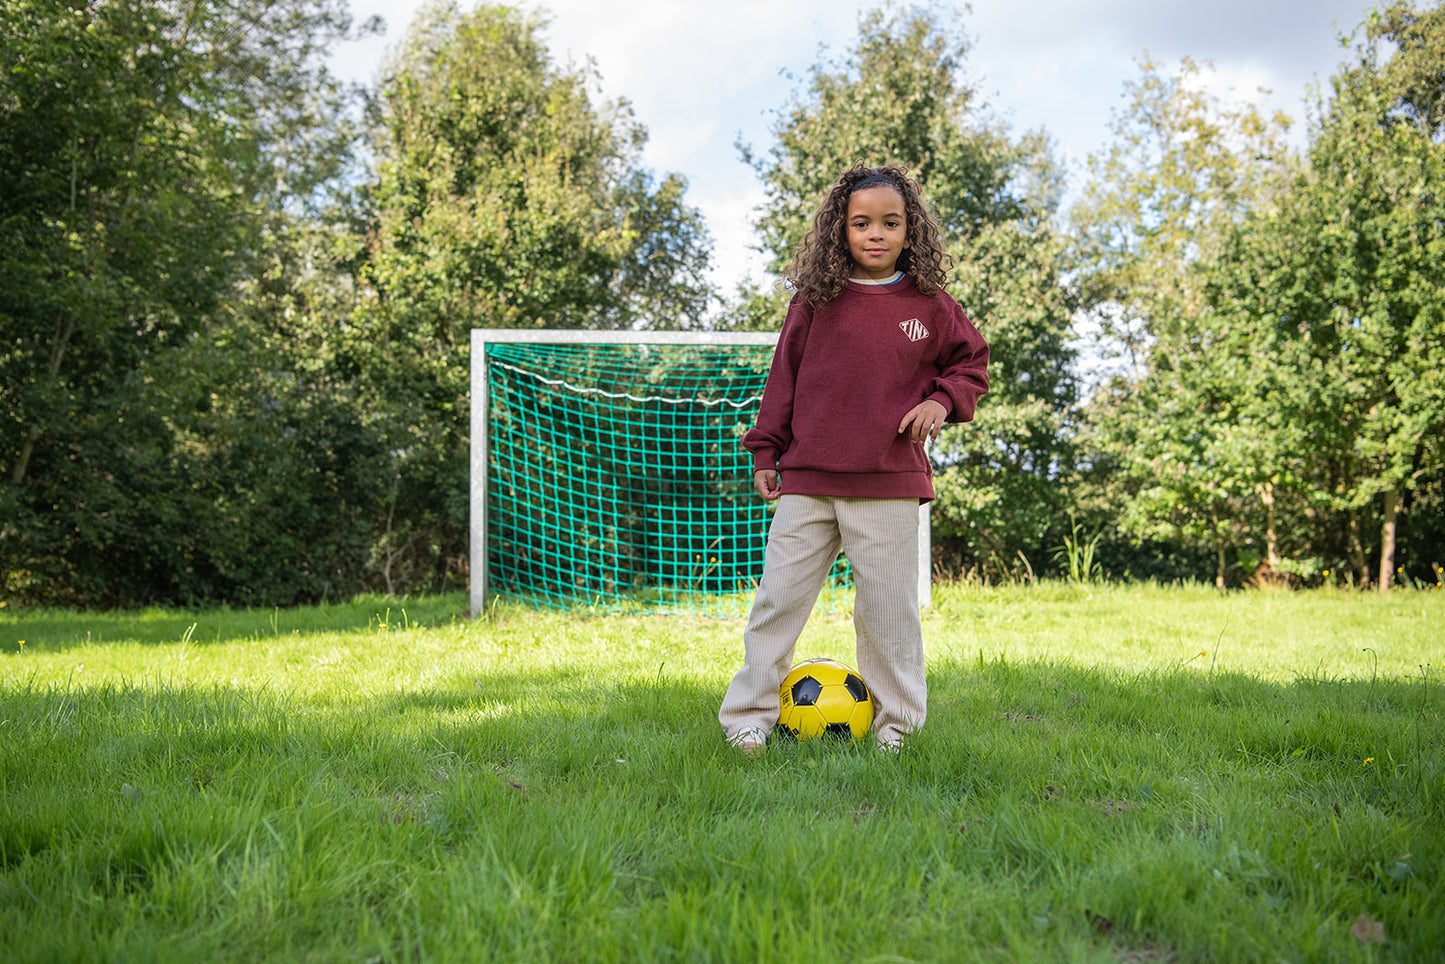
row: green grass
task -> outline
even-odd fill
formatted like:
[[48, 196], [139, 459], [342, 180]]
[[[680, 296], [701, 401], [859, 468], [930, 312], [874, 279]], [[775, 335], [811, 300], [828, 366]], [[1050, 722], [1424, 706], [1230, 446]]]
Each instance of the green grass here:
[[[929, 725], [895, 758], [861, 745], [780, 745], [749, 760], [724, 747], [714, 712], [740, 654], [740, 623], [673, 616], [568, 615], [499, 607], [483, 622], [462, 620], [463, 597], [381, 600], [293, 611], [0, 612], [0, 960], [595, 961], [1439, 961], [1445, 945], [1445, 699], [1440, 678], [1445, 594], [1244, 593], [1221, 596], [1201, 588], [1045, 586], [1012, 589], [940, 588], [925, 621], [931, 688]], [[814, 618], [797, 655], [853, 656], [844, 618]]]

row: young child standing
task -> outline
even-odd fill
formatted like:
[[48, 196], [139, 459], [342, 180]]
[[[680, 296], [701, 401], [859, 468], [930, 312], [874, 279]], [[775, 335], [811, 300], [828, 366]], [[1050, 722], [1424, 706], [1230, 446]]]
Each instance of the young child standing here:
[[926, 441], [936, 439], [943, 423], [971, 421], [978, 398], [987, 391], [988, 346], [958, 304], [942, 290], [951, 261], [943, 250], [938, 224], [925, 206], [918, 186], [901, 168], [854, 165], [827, 194], [786, 275], [794, 293], [772, 361], [757, 422], [742, 441], [754, 456], [754, 487], [763, 500], [781, 499], [770, 528], [763, 574], [744, 635], [744, 661], [725, 694], [718, 716], [729, 743], [751, 756], [762, 752], [780, 714], [779, 686], [792, 665], [795, 645], [839, 552], [849, 557], [856, 588], [854, 616], [857, 668], [875, 695], [874, 736], [881, 747], [894, 750], [926, 721], [926, 687], [918, 592], [919, 505], [934, 498]]

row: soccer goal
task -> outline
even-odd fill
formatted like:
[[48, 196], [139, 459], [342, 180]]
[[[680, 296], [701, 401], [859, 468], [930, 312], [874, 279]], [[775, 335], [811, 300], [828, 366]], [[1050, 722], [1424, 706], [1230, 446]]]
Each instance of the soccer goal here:
[[[754, 422], [777, 335], [773, 333], [576, 331], [473, 329], [471, 344], [470, 596], [472, 612], [481, 613], [490, 595], [510, 595], [544, 607], [662, 608], [720, 615], [746, 613], [761, 572], [771, 506], [753, 493], [751, 456], [739, 442]], [[847, 606], [851, 579], [846, 559], [839, 559], [818, 603], [823, 609]], [[920, 588], [927, 594], [928, 548], [921, 554]]]

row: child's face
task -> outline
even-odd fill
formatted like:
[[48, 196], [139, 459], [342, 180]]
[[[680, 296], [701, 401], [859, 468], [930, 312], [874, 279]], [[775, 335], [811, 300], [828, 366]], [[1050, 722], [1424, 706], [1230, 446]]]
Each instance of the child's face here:
[[847, 218], [847, 236], [850, 254], [854, 264], [852, 276], [874, 280], [887, 279], [895, 273], [897, 261], [908, 246], [904, 198], [898, 191], [888, 186], [879, 185], [856, 191], [849, 199]]

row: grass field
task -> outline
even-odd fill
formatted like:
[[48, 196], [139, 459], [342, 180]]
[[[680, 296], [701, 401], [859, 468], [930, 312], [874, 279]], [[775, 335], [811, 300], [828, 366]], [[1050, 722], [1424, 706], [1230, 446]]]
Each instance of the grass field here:
[[[1438, 961], [1445, 958], [1445, 592], [1219, 594], [1200, 588], [1038, 586], [1003, 589], [941, 587], [925, 620], [931, 689], [929, 725], [896, 757], [860, 745], [775, 745], [763, 759], [745, 759], [723, 745], [714, 712], [740, 654], [740, 623], [677, 616], [560, 614], [501, 607], [476, 623], [462, 619], [463, 597], [381, 600], [292, 611], [0, 612], [0, 961], [28, 961]], [[798, 654], [853, 657], [846, 619], [814, 618]]]

